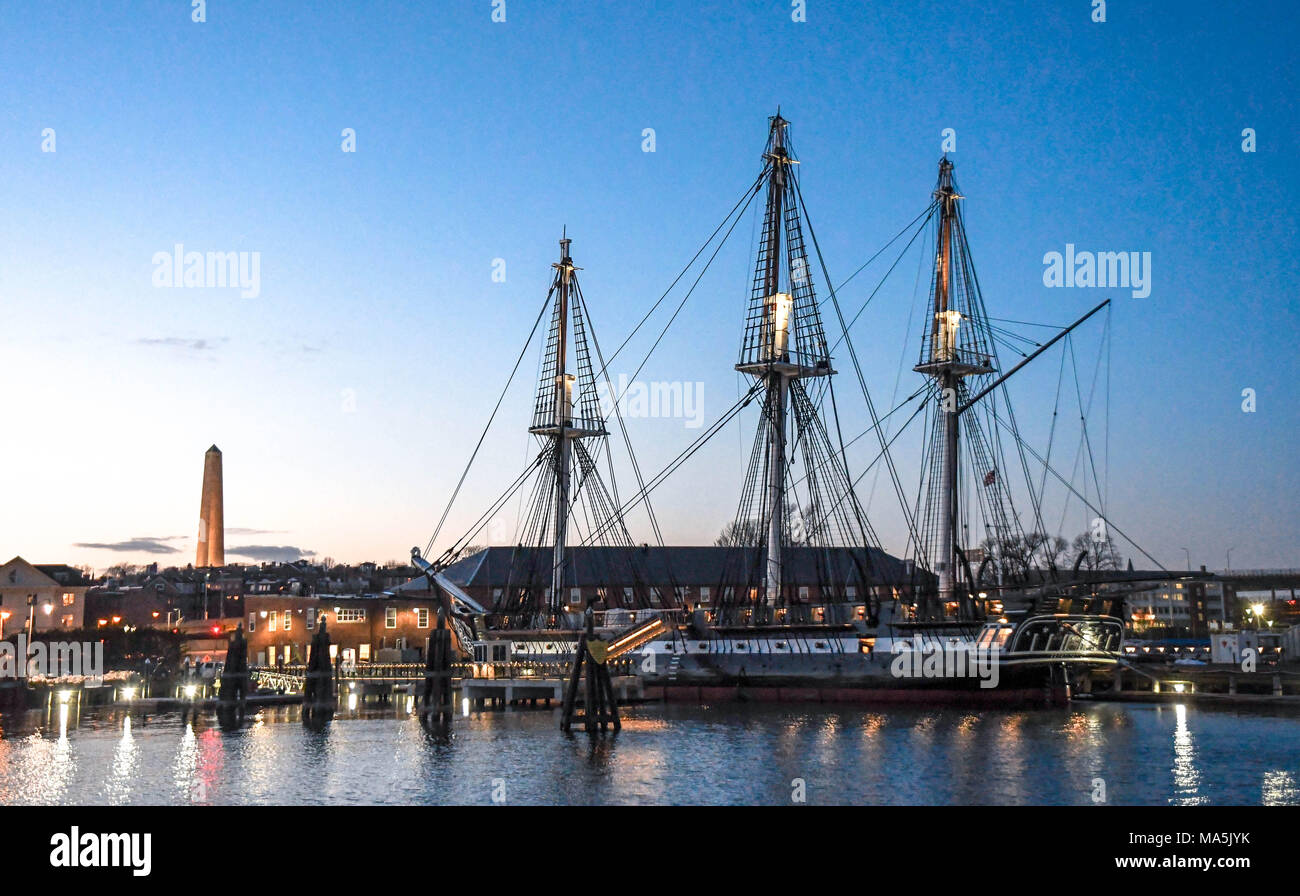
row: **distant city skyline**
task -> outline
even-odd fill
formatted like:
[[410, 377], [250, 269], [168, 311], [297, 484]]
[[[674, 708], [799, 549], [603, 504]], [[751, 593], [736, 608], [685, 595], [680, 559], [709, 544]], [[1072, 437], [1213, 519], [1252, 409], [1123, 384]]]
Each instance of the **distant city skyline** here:
[[[941, 152], [950, 149], [989, 315], [1008, 321], [1064, 325], [1111, 297], [1110, 316], [1081, 331], [1075, 353], [1082, 372], [1109, 356], [1110, 376], [1091, 384], [1107, 514], [1167, 568], [1247, 568], [1300, 566], [1299, 401], [1295, 133], [1297, 20], [1286, 3], [1110, 5], [1106, 23], [1092, 22], [1086, 1], [1012, 15], [979, 4], [811, 3], [799, 23], [786, 3], [566, 6], [511, 1], [506, 23], [493, 22], [491, 3], [282, 8], [229, 0], [192, 23], [187, 4], [161, 1], [87, 8], [59, 2], [0, 8], [0, 174], [8, 198], [0, 226], [0, 397], [7, 412], [0, 480], [0, 548], [35, 563], [187, 565], [196, 557], [198, 485], [207, 446], [223, 449], [227, 562], [333, 557], [342, 562], [403, 560], [432, 533], [544, 298], [562, 227], [567, 229], [602, 349], [618, 347], [756, 175], [768, 120], [778, 106], [789, 120], [810, 219], [837, 285], [926, 207]], [[609, 370], [614, 380], [677, 384], [689, 405], [631, 417], [628, 431], [648, 479], [739, 398], [735, 361], [752, 274], [752, 218], [744, 219], [643, 371], [635, 370], [672, 310], [661, 310]], [[753, 408], [651, 496], [667, 543], [710, 544], [735, 513]], [[916, 389], [914, 316], [927, 288], [924, 248], [917, 245], [851, 330], [869, 389], [882, 412]], [[539, 348], [534, 342], [438, 543], [460, 536], [531, 458], [527, 428]], [[1050, 430], [1062, 355], [1049, 355], [1012, 382], [1021, 427], [1040, 444]], [[907, 534], [891, 488], [872, 470], [860, 489], [886, 550], [904, 554]], [[852, 368], [837, 363], [847, 437], [866, 427]], [[870, 297], [892, 250], [838, 294], [852, 312]], [[915, 485], [922, 433], [909, 430], [893, 447], [904, 485]], [[1099, 288], [1104, 253], [1135, 253], [1127, 282]], [[1085, 530], [1091, 515], [1076, 503], [1049, 514], [1067, 539]], [[511, 544], [516, 525], [509, 507], [473, 542]], [[1063, 260], [1097, 253], [1083, 285]], [[873, 458], [867, 438], [849, 454], [855, 471]], [[642, 510], [628, 519], [637, 540], [651, 540]], [[1067, 474], [1078, 444], [1059, 445]], [[1039, 339], [1051, 330], [1005, 324]]]

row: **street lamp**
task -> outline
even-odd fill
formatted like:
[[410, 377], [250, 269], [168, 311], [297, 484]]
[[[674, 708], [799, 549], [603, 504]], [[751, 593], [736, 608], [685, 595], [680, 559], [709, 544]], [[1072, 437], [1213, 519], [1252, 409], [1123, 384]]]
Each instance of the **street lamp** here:
[[1226, 552], [1226, 566], [1225, 571], [1230, 572], [1231, 568], [1231, 553], [1235, 548], [1235, 546], [1231, 548], [1228, 548]]

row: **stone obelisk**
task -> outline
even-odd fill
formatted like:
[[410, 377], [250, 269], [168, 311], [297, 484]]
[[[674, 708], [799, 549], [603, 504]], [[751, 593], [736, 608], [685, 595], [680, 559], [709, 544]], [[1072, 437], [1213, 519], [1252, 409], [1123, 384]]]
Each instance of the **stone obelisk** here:
[[223, 507], [222, 452], [214, 445], [205, 453], [197, 550], [195, 568], [224, 566], [224, 526]]

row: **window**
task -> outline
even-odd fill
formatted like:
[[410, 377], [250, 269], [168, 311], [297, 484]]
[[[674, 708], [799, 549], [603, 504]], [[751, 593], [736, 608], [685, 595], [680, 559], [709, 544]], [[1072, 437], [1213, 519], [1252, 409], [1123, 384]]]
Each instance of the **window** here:
[[283, 630], [288, 633], [291, 629], [292, 617], [292, 610], [285, 610], [283, 614]]
[[429, 628], [429, 609], [426, 607], [416, 608], [417, 624], [417, 628]]
[[702, 586], [699, 590], [701, 603], [710, 603], [711, 597], [711, 589], [707, 586]]
[[359, 645], [358, 659], [362, 661], [370, 661], [370, 643], [364, 643]]
[[74, 614], [64, 614], [61, 621], [64, 628], [72, 628], [74, 624]]
[[394, 607], [387, 607], [385, 610], [385, 628], [390, 629], [395, 629], [397, 626], [397, 609]]
[[582, 603], [581, 588], [571, 588], [570, 595], [570, 604], [576, 606]]
[[247, 629], [249, 633], [255, 632], [256, 622], [256, 614], [251, 611], [248, 615], [248, 624]]
[[269, 632], [277, 632], [278, 615], [278, 611], [272, 609], [269, 614], [268, 629]]
[[315, 608], [311, 608], [306, 612], [305, 626], [308, 631], [313, 631], [315, 626], [316, 614], [317, 612]]
[[341, 623], [363, 622], [366, 618], [366, 612], [364, 608], [336, 608], [335, 609], [336, 622]]
[[809, 586], [799, 586], [798, 593], [799, 599], [806, 602], [809, 598]]
[[72, 606], [75, 602], [75, 594], [71, 593], [64, 593], [62, 596], [62, 606]]
[[846, 595], [850, 600], [856, 597], [856, 587], [851, 585], [846, 587]]

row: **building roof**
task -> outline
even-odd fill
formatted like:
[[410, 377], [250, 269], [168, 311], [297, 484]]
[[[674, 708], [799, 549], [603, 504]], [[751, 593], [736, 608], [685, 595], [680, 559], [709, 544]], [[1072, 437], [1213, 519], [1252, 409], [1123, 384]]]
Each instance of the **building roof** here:
[[[761, 560], [759, 549], [710, 546], [644, 546], [629, 548], [594, 546], [570, 547], [565, 587], [602, 586], [627, 587], [641, 583], [653, 586], [717, 586], [736, 577], [734, 571], [754, 568]], [[498, 588], [530, 574], [550, 574], [551, 548], [489, 547], [448, 567], [444, 572], [450, 580], [463, 587]], [[868, 550], [861, 548], [786, 547], [783, 561], [790, 584], [817, 584], [820, 570], [828, 567], [837, 581], [853, 581], [856, 565], [866, 560]], [[900, 560], [874, 548], [870, 550], [871, 567], [875, 573], [875, 581], [883, 584], [905, 581], [904, 565]]]

